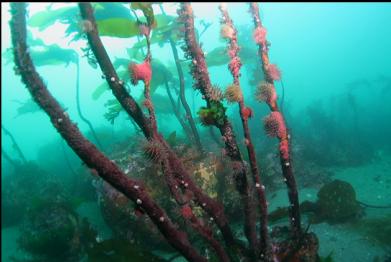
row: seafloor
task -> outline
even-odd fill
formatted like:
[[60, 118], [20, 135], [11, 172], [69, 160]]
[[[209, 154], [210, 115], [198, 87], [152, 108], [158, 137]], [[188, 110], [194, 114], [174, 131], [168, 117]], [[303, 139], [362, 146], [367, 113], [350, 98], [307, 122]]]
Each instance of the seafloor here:
[[[387, 246], [382, 245], [377, 239], [373, 237], [364, 230], [358, 230], [355, 223], [361, 223], [359, 222], [350, 222], [342, 224], [332, 225], [326, 223], [314, 224], [310, 226], [310, 230], [316, 233], [320, 242], [319, 256], [326, 257], [331, 254], [333, 261], [342, 262], [349, 262], [354, 258], [355, 262], [384, 261], [384, 259], [391, 248], [391, 243]], [[356, 167], [344, 168], [333, 168], [331, 173], [333, 174], [332, 179], [339, 179], [351, 183], [356, 192], [357, 200], [369, 204], [379, 206], [387, 206], [391, 201], [391, 194], [387, 193], [391, 191], [391, 178], [389, 177], [391, 168], [391, 155], [384, 155], [380, 152], [376, 157], [376, 160], [368, 164]], [[111, 233], [109, 228], [105, 224], [98, 206], [96, 202], [84, 202], [77, 210], [81, 217], [87, 217], [90, 222], [99, 232], [99, 236], [103, 239], [110, 238]], [[19, 234], [18, 226], [2, 229], [2, 250], [1, 261], [11, 261], [8, 256], [15, 255], [22, 258], [24, 254], [18, 249], [16, 240]], [[287, 205], [286, 190], [281, 189], [268, 196], [270, 204], [270, 212], [279, 207]], [[391, 216], [391, 209], [373, 208], [365, 208], [365, 213], [362, 219], [383, 218]], [[304, 188], [300, 190], [300, 201], [310, 200], [315, 201], [317, 195], [318, 189], [314, 188]], [[170, 257], [174, 254], [166, 254], [156, 251], [155, 253], [165, 257]], [[185, 261], [183, 258], [176, 258], [174, 262]], [[288, 221], [282, 220], [278, 222], [285, 223]]]

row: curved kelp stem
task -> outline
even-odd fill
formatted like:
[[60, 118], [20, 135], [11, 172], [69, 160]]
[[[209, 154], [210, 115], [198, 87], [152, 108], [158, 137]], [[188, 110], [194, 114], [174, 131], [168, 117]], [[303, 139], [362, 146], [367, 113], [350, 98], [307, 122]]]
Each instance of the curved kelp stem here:
[[178, 121], [181, 125], [188, 139], [191, 141], [191, 131], [182, 118], [180, 114], [180, 113], [179, 109], [175, 103], [175, 101], [171, 92], [170, 86], [169, 85], [167, 79], [165, 79], [165, 85], [166, 91], [173, 109], [175, 115]]
[[[239, 76], [240, 78], [240, 69], [242, 65], [239, 55], [240, 48], [237, 41], [237, 31], [224, 5], [220, 5], [220, 10], [222, 14], [221, 25], [222, 23], [222, 36], [228, 40], [228, 53], [231, 60], [228, 67], [233, 77], [233, 86], [231, 86], [229, 91], [237, 93], [236, 98], [239, 108], [239, 112], [242, 122], [243, 131], [245, 139], [245, 143], [249, 159], [252, 177], [257, 195], [260, 214], [260, 229], [259, 256], [266, 261], [272, 261], [271, 248], [268, 231], [268, 219], [267, 204], [265, 192], [265, 187], [262, 182], [260, 177], [260, 173], [257, 162], [255, 150], [250, 134], [250, 131], [248, 123], [253, 114], [251, 109], [245, 106], [244, 97], [240, 85]], [[231, 93], [230, 97], [235, 97]]]
[[[96, 170], [99, 176], [135, 203], [141, 209], [146, 213], [171, 245], [179, 251], [184, 257], [190, 261], [208, 261], [196, 251], [188, 240], [187, 234], [177, 229], [176, 227], [167, 215], [150, 196], [143, 184], [126, 176], [121, 169], [101, 152], [89, 141], [83, 136], [75, 124], [71, 121], [66, 113], [52, 95], [51, 95], [43, 81], [36, 71], [35, 67], [31, 59], [26, 41], [26, 3], [11, 3], [11, 19], [10, 24], [15, 66], [20, 73], [23, 82], [37, 104], [46, 112], [55, 128], [79, 157], [83, 160], [88, 167]], [[83, 5], [92, 12], [92, 8], [90, 4], [82, 3], [81, 10]]]
[[183, 70], [179, 60], [178, 52], [175, 44], [171, 37], [169, 37], [169, 41], [173, 54], [178, 74], [179, 78], [180, 88], [180, 99], [186, 113], [186, 119], [188, 119], [194, 138], [197, 147], [200, 152], [203, 152], [203, 150], [198, 131], [193, 118], [192, 115], [191, 111], [186, 99], [185, 92], [185, 86]]
[[16, 150], [17, 151], [20, 158], [22, 159], [23, 163], [27, 163], [27, 161], [23, 153], [22, 152], [21, 148], [19, 146], [14, 137], [8, 129], [3, 126], [5, 125], [1, 125], [2, 129], [5, 133], [5, 134], [9, 136], [12, 141], [13, 145], [13, 146]]
[[[185, 83], [183, 70], [181, 65], [180, 62], [177, 48], [174, 41], [171, 36], [171, 31], [170, 31], [166, 33], [170, 36], [168, 36], [168, 40], [173, 54], [174, 59], [178, 74], [180, 87], [180, 99], [186, 113], [186, 118], [188, 121], [192, 131], [193, 137], [194, 140], [197, 147], [200, 152], [203, 152], [203, 150], [201, 142], [197, 128], [191, 112], [190, 106], [188, 105], [185, 94]], [[162, 5], [161, 3], [159, 6], [163, 15], [166, 15]]]
[[236, 188], [240, 195], [244, 211], [244, 232], [249, 242], [251, 257], [255, 257], [257, 247], [256, 220], [255, 212], [253, 205], [248, 181], [246, 168], [239, 149], [233, 130], [232, 126], [225, 113], [225, 109], [220, 101], [216, 100], [213, 96], [214, 91], [211, 84], [205, 60], [205, 56], [196, 40], [194, 25], [194, 20], [193, 11], [190, 3], [182, 3], [178, 11], [179, 17], [179, 21], [183, 24], [184, 28], [185, 45], [184, 47], [186, 58], [191, 59], [191, 71], [195, 82], [194, 87], [200, 91], [206, 101], [208, 107], [200, 109], [201, 115], [205, 112], [205, 123], [216, 126], [224, 138], [226, 154], [230, 157], [235, 181]]
[[96, 133], [90, 121], [82, 114], [80, 102], [80, 64], [79, 59], [77, 56], [76, 67], [77, 72], [76, 83], [76, 97], [77, 111], [81, 120], [87, 124], [97, 144], [100, 149], [103, 149], [102, 145], [96, 134]]
[[289, 210], [291, 227], [294, 237], [299, 238], [302, 232], [301, 227], [301, 222], [300, 211], [297, 187], [293, 172], [290, 154], [289, 143], [290, 136], [287, 130], [285, 120], [276, 103], [277, 97], [275, 90], [274, 81], [281, 79], [279, 69], [274, 65], [269, 63], [268, 50], [269, 44], [266, 39], [266, 30], [262, 25], [259, 14], [258, 4], [253, 2], [250, 5], [250, 12], [252, 15], [255, 28], [254, 33], [254, 39], [258, 46], [258, 51], [261, 62], [265, 81], [259, 85], [259, 98], [268, 104], [271, 111], [271, 114], [264, 120], [266, 132], [270, 136], [279, 138], [280, 161], [284, 180], [288, 189], [288, 196], [290, 204]]

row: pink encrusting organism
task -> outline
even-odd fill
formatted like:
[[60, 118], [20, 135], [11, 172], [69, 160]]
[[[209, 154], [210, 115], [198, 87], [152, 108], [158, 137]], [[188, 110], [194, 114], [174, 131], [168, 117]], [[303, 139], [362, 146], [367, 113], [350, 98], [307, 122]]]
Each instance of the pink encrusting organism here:
[[277, 137], [281, 139], [285, 138], [287, 134], [287, 131], [283, 117], [280, 112], [276, 111], [274, 111], [269, 114], [264, 120], [264, 124], [265, 130], [268, 135], [272, 137]]
[[268, 64], [266, 68], [266, 73], [269, 78], [274, 81], [277, 81], [281, 79], [281, 72], [275, 64]]
[[289, 160], [289, 144], [287, 139], [282, 139], [280, 142], [279, 148], [280, 152], [281, 155], [284, 160]]
[[262, 45], [264, 47], [266, 47], [266, 36], [267, 30], [263, 27], [257, 27], [254, 31], [253, 36], [256, 43]]
[[149, 60], [145, 60], [144, 62], [140, 64], [132, 63], [129, 64], [128, 69], [131, 77], [131, 81], [133, 85], [136, 85], [140, 79], [142, 81], [147, 85], [149, 84], [152, 77], [152, 72], [151, 65]]
[[237, 56], [236, 56], [232, 58], [229, 64], [229, 69], [232, 73], [234, 75], [239, 76], [240, 69], [241, 65], [242, 65], [239, 57]]

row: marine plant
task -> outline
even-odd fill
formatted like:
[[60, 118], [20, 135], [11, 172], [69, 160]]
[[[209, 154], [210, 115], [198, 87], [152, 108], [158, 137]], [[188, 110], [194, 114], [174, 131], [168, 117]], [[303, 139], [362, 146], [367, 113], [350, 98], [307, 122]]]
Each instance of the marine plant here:
[[[200, 109], [200, 115], [208, 125], [218, 129], [223, 139], [225, 155], [229, 158], [234, 183], [239, 195], [244, 217], [244, 231], [246, 242], [240, 241], [233, 231], [221, 202], [210, 196], [195, 183], [191, 174], [179, 157], [160, 133], [158, 129], [154, 104], [151, 98], [151, 85], [154, 75], [151, 65], [153, 58], [150, 47], [154, 37], [153, 31], [158, 22], [150, 3], [131, 3], [131, 9], [140, 9], [144, 15], [144, 21], [139, 20], [134, 24], [128, 19], [111, 18], [104, 20], [106, 24], [102, 25], [102, 20], [96, 20], [91, 3], [78, 3], [79, 8], [85, 30], [84, 34], [108, 85], [118, 102], [139, 128], [147, 141], [146, 153], [161, 169], [165, 183], [168, 188], [180, 214], [185, 222], [183, 226], [199, 234], [212, 250], [219, 261], [316, 261], [317, 257], [318, 242], [316, 236], [301, 229], [297, 190], [290, 159], [289, 142], [290, 137], [283, 116], [271, 99], [267, 100], [272, 112], [269, 118], [274, 129], [270, 134], [278, 136], [282, 170], [288, 189], [290, 204], [290, 228], [277, 238], [271, 236], [267, 228], [267, 206], [247, 122], [254, 116], [252, 110], [245, 105], [243, 96], [236, 96], [242, 121], [250, 163], [252, 181], [248, 180], [249, 172], [236, 139], [232, 125], [220, 100], [216, 99], [216, 91], [211, 83], [204, 53], [196, 38], [193, 11], [190, 3], [181, 3], [178, 11], [180, 31], [184, 41], [185, 57], [190, 60], [191, 73], [194, 79], [194, 88], [200, 91], [207, 105]], [[11, 3], [11, 33], [15, 65], [23, 81], [34, 100], [50, 118], [53, 125], [67, 143], [86, 165], [106, 182], [133, 202], [137, 210], [146, 214], [170, 245], [189, 261], [208, 261], [208, 257], [200, 252], [194, 244], [189, 241], [189, 234], [175, 222], [151, 195], [142, 181], [131, 178], [84, 136], [50, 92], [36, 70], [28, 50], [26, 31], [26, 3]], [[123, 38], [134, 32], [145, 39], [139, 43], [146, 45], [147, 51], [141, 63], [130, 64], [129, 69], [134, 84], [139, 81], [144, 83], [144, 101], [141, 106], [128, 92], [124, 83], [118, 75], [108, 55], [99, 35], [110, 34], [113, 23]], [[257, 3], [251, 3], [250, 8], [255, 26], [254, 38], [259, 47], [259, 52], [266, 81], [270, 84], [281, 77], [279, 70], [268, 62], [266, 31], [261, 24]], [[228, 41], [229, 69], [233, 77], [236, 88], [240, 88], [239, 82], [241, 62], [238, 56], [239, 47], [236, 41], [236, 31], [224, 5], [220, 7], [225, 36]], [[200, 212], [210, 219], [206, 224], [199, 216]], [[257, 216], [261, 222], [259, 235], [256, 229]], [[253, 197], [253, 191], [257, 192], [257, 197]], [[260, 206], [258, 214], [255, 206]]]

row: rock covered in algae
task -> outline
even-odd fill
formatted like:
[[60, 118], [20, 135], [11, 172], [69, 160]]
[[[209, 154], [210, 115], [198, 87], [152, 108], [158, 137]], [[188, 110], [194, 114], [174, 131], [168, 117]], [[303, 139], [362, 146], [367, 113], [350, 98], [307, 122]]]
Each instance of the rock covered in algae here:
[[353, 219], [359, 215], [361, 208], [359, 204], [356, 199], [356, 194], [354, 189], [351, 184], [347, 182], [339, 180], [335, 180], [323, 186], [318, 193], [318, 199], [317, 203], [318, 207], [318, 212], [317, 216], [322, 220], [326, 220], [331, 223], [342, 223], [347, 221]]

